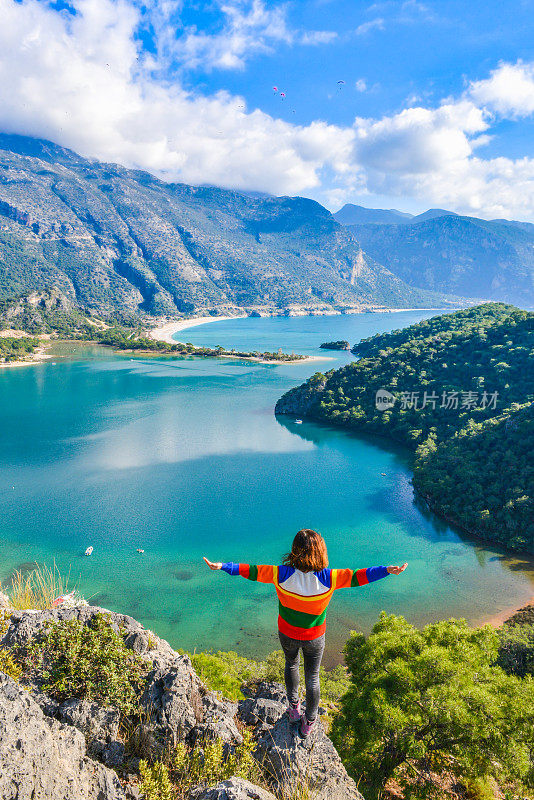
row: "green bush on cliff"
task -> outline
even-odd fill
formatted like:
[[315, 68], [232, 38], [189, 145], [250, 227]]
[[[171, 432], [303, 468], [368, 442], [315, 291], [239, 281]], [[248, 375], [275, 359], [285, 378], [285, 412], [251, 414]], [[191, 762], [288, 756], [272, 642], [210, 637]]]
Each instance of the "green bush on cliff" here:
[[125, 646], [123, 637], [113, 629], [108, 617], [99, 613], [86, 626], [76, 619], [49, 623], [44, 632], [33, 639], [21, 655], [21, 660], [26, 673], [38, 676], [42, 681], [42, 690], [60, 700], [73, 697], [90, 699], [115, 706], [124, 714], [136, 713], [139, 708], [138, 696], [144, 675], [149, 671], [147, 663]]
[[360, 787], [369, 800], [378, 797], [386, 782], [411, 765], [421, 774], [451, 772], [464, 779], [516, 779], [527, 782], [533, 779], [531, 754], [534, 737], [534, 681], [507, 675], [495, 662], [498, 655], [498, 636], [490, 627], [472, 629], [462, 620], [441, 621], [418, 631], [401, 617], [383, 613], [369, 637], [354, 633], [344, 649], [352, 683], [333, 726], [334, 741], [349, 771], [362, 781]]
[[243, 742], [229, 752], [221, 739], [202, 743], [203, 746], [189, 747], [182, 743], [178, 744], [167, 763], [160, 761], [151, 764], [145, 760], [140, 761], [141, 790], [145, 800], [181, 800], [189, 797], [191, 791], [195, 786], [202, 785], [212, 786], [220, 781], [233, 777], [257, 782], [258, 774], [258, 764], [252, 754], [255, 744], [250, 730], [243, 730]]

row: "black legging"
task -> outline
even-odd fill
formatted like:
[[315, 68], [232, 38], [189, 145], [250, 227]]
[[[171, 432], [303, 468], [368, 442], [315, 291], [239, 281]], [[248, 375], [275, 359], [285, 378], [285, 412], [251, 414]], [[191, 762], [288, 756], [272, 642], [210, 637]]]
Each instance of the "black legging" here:
[[319, 671], [325, 645], [325, 634], [313, 640], [300, 640], [292, 639], [279, 631], [279, 637], [285, 657], [285, 666], [284, 675], [288, 700], [293, 706], [298, 703], [300, 648], [303, 652], [306, 695], [306, 717], [310, 723], [316, 719], [318, 711], [320, 695]]

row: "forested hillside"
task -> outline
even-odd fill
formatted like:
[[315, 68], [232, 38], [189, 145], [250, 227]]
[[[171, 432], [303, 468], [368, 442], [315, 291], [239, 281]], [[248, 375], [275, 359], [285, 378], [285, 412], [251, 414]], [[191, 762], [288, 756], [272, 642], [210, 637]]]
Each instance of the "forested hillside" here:
[[470, 422], [457, 433], [440, 444], [430, 440], [418, 448], [414, 474], [414, 485], [421, 495], [429, 499], [434, 509], [448, 519], [514, 549], [534, 551], [534, 402], [513, 407], [499, 416], [481, 423]]
[[50, 142], [0, 134], [0, 300], [57, 287], [75, 306], [107, 316], [118, 312], [160, 314], [190, 313], [196, 310], [223, 310], [261, 306], [281, 314], [300, 306], [308, 310], [357, 309], [369, 306], [444, 306], [448, 298], [410, 287], [365, 254], [353, 234], [318, 203], [304, 198], [255, 197], [221, 189], [165, 183], [147, 173], [85, 159]]
[[[534, 480], [531, 455], [534, 445], [531, 406], [534, 400], [534, 314], [501, 304], [488, 304], [428, 320], [406, 329], [364, 340], [352, 349], [361, 360], [325, 374], [317, 373], [307, 383], [287, 393], [277, 402], [276, 413], [294, 414], [387, 436], [416, 450], [414, 483], [433, 507], [468, 530], [516, 549], [534, 550]], [[384, 405], [377, 404], [377, 393], [384, 394], [392, 399]], [[502, 463], [514, 466], [503, 470]]]
[[368, 255], [383, 264], [402, 280], [422, 288], [473, 297], [510, 302], [526, 307], [534, 306], [534, 225], [503, 220], [488, 221], [472, 217], [464, 217], [444, 212], [439, 217], [428, 212], [410, 220], [401, 220], [391, 224], [354, 224], [349, 227]]

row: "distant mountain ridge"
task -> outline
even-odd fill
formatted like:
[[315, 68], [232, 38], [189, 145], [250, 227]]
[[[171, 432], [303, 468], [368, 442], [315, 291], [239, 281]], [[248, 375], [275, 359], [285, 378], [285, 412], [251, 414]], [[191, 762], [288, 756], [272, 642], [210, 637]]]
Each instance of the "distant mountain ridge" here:
[[445, 306], [458, 299], [411, 287], [364, 253], [352, 231], [340, 225], [329, 211], [311, 199], [261, 196], [216, 188], [164, 183], [148, 173], [83, 158], [69, 150], [43, 140], [5, 134], [0, 136], [0, 299], [57, 287], [75, 306], [106, 315], [117, 311], [170, 314], [263, 307], [275, 313], [360, 309], [367, 307]]
[[406, 212], [402, 212], [395, 209], [374, 209], [352, 204], [345, 204], [338, 212], [334, 213], [335, 219], [341, 224], [348, 226], [356, 224], [394, 224], [398, 225], [411, 224], [435, 218], [446, 216], [459, 216], [454, 212], [448, 211], [443, 209], [433, 208], [417, 215]]
[[374, 224], [401, 224], [413, 220], [413, 215], [406, 212], [401, 212], [395, 209], [373, 209], [351, 204], [345, 204], [340, 210], [333, 215], [338, 222], [343, 225], [349, 225], [365, 223]]
[[[526, 307], [534, 306], [534, 224], [504, 220], [487, 220], [459, 215], [439, 209], [431, 209], [423, 214], [406, 219], [382, 222], [362, 221], [348, 225], [366, 253], [389, 269], [401, 279], [415, 286], [429, 290], [514, 303]], [[342, 215], [343, 209], [335, 215], [338, 220], [348, 219], [347, 214]], [[381, 210], [372, 210], [375, 215]]]

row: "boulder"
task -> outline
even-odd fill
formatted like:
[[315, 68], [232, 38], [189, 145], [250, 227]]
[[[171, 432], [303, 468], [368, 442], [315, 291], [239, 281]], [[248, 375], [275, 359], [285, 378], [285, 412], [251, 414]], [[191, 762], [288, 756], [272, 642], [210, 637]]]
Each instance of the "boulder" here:
[[306, 788], [312, 800], [363, 800], [354, 782], [348, 775], [334, 746], [326, 734], [321, 722], [317, 721], [309, 737], [302, 739], [298, 733], [298, 726], [290, 724], [288, 717], [284, 714], [258, 743], [254, 756], [262, 766], [274, 791], [286, 796], [295, 793], [298, 788]]
[[116, 708], [99, 704], [85, 699], [70, 698], [59, 705], [54, 715], [62, 722], [72, 725], [83, 733], [86, 740], [89, 755], [102, 760], [110, 766], [118, 766], [117, 759], [120, 753], [124, 754], [124, 746], [117, 740], [120, 723], [120, 713]]
[[256, 734], [266, 732], [268, 728], [275, 724], [286, 711], [286, 705], [278, 701], [259, 697], [255, 699], [251, 698], [247, 698], [239, 702], [239, 715], [241, 719], [245, 724], [254, 728]]
[[273, 794], [268, 791], [240, 778], [232, 778], [219, 782], [216, 786], [209, 788], [200, 788], [193, 791], [189, 796], [189, 800], [276, 800]]
[[0, 673], [0, 797], [4, 800], [47, 800], [54, 797], [63, 800], [126, 800], [126, 795], [115, 772], [87, 757], [84, 736], [74, 728], [47, 717], [30, 695], [8, 676]]
[[275, 682], [262, 681], [249, 687], [244, 693], [247, 698], [259, 698], [268, 699], [282, 703], [285, 707], [287, 703], [286, 690], [282, 684]]

